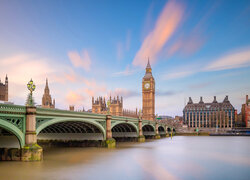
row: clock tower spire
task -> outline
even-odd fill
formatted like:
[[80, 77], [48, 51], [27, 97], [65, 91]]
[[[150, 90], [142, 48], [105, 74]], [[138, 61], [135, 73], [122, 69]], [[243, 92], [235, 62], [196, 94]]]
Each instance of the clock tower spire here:
[[146, 67], [146, 71], [142, 81], [142, 96], [143, 114], [143, 119], [150, 120], [154, 121], [155, 119], [155, 81], [152, 74], [152, 70], [149, 59], [148, 58], [148, 62]]

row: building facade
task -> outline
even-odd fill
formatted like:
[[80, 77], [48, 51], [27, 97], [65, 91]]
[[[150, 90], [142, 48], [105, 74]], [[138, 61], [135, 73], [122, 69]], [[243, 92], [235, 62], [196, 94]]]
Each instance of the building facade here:
[[96, 99], [95, 100], [93, 96], [92, 99], [92, 113], [103, 114], [107, 114], [108, 112], [108, 105], [107, 105], [109, 102], [109, 112], [111, 115], [118, 116], [136, 117], [140, 116], [139, 115], [137, 109], [134, 111], [123, 109], [123, 98], [118, 96], [116, 97], [111, 98], [111, 95], [107, 103], [104, 97], [99, 97]]
[[154, 78], [152, 74], [152, 68], [151, 68], [149, 60], [148, 59], [148, 63], [146, 67], [146, 72], [142, 80], [142, 111], [143, 115], [142, 118], [147, 120], [151, 120], [154, 121], [155, 119], [155, 82]]
[[199, 103], [193, 103], [193, 102], [190, 96], [189, 100], [183, 111], [183, 117], [184, 123], [186, 123], [188, 127], [201, 128], [231, 128], [235, 126], [235, 110], [228, 98], [228, 96], [227, 95], [223, 101], [224, 102], [219, 103], [217, 102], [216, 97], [215, 95], [212, 103], [204, 103], [201, 96]]
[[45, 108], [55, 108], [55, 99], [54, 99], [52, 104], [52, 99], [51, 97], [49, 88], [48, 83], [48, 79], [46, 79], [46, 85], [44, 91], [44, 93], [42, 99], [42, 107]]
[[248, 95], [246, 95], [246, 100], [245, 104], [242, 104], [242, 108], [241, 110], [242, 116], [242, 120], [246, 122], [245, 123], [246, 127], [250, 127], [250, 98], [249, 100]]
[[1, 82], [1, 78], [0, 81], [0, 100], [3, 101], [8, 101], [8, 78], [6, 74], [5, 80], [5, 84]]

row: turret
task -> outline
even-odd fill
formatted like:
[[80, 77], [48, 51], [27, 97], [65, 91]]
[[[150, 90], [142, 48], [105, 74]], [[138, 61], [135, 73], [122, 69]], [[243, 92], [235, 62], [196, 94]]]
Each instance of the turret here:
[[193, 104], [193, 102], [190, 96], [189, 99], [188, 104]]
[[204, 98], [200, 97], [200, 101], [199, 104], [204, 104], [203, 99]]
[[213, 103], [217, 103], [216, 96], [214, 96], [214, 98]]

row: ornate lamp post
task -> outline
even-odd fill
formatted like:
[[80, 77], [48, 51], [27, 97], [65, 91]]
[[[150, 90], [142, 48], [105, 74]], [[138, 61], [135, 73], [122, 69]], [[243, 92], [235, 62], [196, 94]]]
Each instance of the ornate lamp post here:
[[107, 102], [107, 114], [110, 114], [110, 103], [111, 103], [109, 99]]
[[34, 100], [32, 96], [34, 89], [35, 91], [36, 86], [33, 81], [32, 79], [28, 82], [27, 87], [30, 92], [27, 99], [26, 104], [26, 106], [34, 106], [35, 102], [34, 104]]

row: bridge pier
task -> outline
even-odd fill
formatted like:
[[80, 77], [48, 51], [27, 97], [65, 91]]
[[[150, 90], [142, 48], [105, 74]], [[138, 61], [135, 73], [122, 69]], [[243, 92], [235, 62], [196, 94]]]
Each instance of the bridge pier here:
[[155, 139], [160, 139], [161, 137], [159, 133], [159, 128], [158, 130], [159, 126], [159, 125], [156, 121], [155, 131], [156, 135], [155, 133]]
[[110, 115], [106, 115], [106, 138], [105, 143], [106, 147], [111, 148], [115, 148], [116, 144], [116, 140], [113, 138], [112, 138], [111, 123], [112, 116]]
[[30, 106], [26, 106], [26, 122], [25, 141], [25, 145], [21, 150], [21, 160], [24, 161], [41, 161], [43, 157], [43, 149], [37, 143], [36, 124], [36, 107]]
[[169, 137], [168, 128], [168, 126], [165, 126], [165, 129], [166, 137]]
[[138, 142], [145, 142], [145, 136], [143, 134], [142, 125], [142, 121], [140, 117], [139, 122], [139, 133]]

